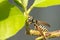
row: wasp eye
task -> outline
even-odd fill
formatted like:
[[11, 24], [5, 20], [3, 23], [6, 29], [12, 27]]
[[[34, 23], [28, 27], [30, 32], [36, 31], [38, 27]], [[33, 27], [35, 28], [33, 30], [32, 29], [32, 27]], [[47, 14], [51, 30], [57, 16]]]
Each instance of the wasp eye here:
[[30, 25], [31, 24], [33, 23], [32, 19], [33, 21], [33, 17], [31, 16], [29, 16], [27, 21]]
[[34, 18], [31, 16], [27, 18], [29, 19], [27, 20], [32, 20]]

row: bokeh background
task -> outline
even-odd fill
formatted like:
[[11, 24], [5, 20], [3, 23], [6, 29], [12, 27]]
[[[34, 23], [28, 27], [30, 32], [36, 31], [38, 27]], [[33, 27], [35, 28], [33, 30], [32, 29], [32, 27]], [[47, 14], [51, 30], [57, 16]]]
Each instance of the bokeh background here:
[[[50, 31], [59, 30], [60, 28], [60, 5], [55, 5], [57, 6], [53, 6], [44, 8], [33, 8], [33, 9], [30, 13], [30, 15], [34, 17], [36, 19], [48, 22], [51, 26], [51, 27], [47, 29]], [[26, 35], [25, 32], [25, 26], [23, 29], [18, 32], [15, 36], [13, 36], [7, 40], [33, 40], [37, 37]], [[28, 9], [34, 1], [33, 0], [29, 0]], [[50, 38], [52, 39], [47, 39], [50, 40], [60, 40], [60, 38]], [[11, 0], [9, 0], [11, 3], [17, 5]], [[32, 26], [31, 25], [31, 27], [32, 27]]]

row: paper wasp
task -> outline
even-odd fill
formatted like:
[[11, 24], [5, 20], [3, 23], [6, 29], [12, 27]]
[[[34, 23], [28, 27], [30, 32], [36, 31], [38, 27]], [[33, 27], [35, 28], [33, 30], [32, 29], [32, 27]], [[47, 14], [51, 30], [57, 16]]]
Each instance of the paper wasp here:
[[[31, 24], [33, 24], [36, 31], [37, 30], [42, 34], [38, 36], [43, 36], [45, 38], [42, 40], [46, 40], [46, 39], [43, 33], [43, 32], [48, 31], [46, 27], [44, 26], [46, 26], [50, 27], [51, 26], [47, 23], [43, 21], [36, 20], [31, 16], [29, 16], [27, 22], [26, 21], [27, 25], [27, 26]], [[31, 28], [29, 28], [28, 30], [28, 27], [26, 31], [27, 31]], [[28, 32], [28, 33], [29, 33], [30, 32]]]

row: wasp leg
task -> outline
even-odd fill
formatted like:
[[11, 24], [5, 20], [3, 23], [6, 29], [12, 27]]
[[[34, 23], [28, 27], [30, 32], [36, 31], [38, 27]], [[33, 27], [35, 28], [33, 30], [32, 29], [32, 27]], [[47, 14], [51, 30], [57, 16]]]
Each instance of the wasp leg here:
[[38, 36], [43, 36], [43, 40], [47, 40], [46, 39], [43, 33], [41, 28], [35, 23], [34, 24], [35, 28], [36, 26], [36, 30], [37, 30], [42, 34]]
[[25, 25], [26, 32], [24, 33], [29, 34], [30, 34], [29, 30], [30, 31], [29, 23], [26, 21], [26, 27]]

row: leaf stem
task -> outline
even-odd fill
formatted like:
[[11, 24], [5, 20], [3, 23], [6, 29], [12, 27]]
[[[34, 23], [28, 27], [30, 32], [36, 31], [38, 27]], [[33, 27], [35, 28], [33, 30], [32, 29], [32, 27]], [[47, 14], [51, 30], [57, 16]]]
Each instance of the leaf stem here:
[[28, 9], [27, 13], [29, 14], [33, 8], [34, 6], [34, 5], [33, 3], [29, 9]]
[[27, 12], [27, 8], [25, 8], [25, 9], [24, 15], [27, 19], [29, 14]]

